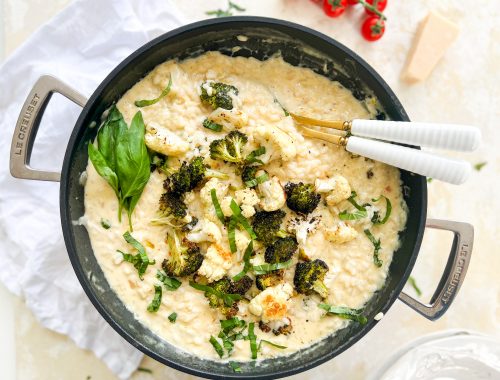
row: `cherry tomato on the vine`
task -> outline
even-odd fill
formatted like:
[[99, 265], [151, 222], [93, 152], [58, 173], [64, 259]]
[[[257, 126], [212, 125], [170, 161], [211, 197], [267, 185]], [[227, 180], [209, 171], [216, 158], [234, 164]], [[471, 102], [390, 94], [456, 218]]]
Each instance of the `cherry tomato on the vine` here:
[[376, 16], [371, 16], [366, 19], [362, 25], [361, 29], [361, 33], [364, 38], [369, 41], [375, 41], [381, 38], [385, 31], [385, 24], [383, 20]]
[[347, 4], [347, 0], [323, 0], [323, 9], [325, 14], [330, 17], [337, 17], [344, 13]]
[[[376, 8], [379, 12], [383, 12], [387, 5], [388, 0], [365, 0], [368, 4], [373, 5], [376, 1]], [[367, 8], [365, 8], [365, 12], [370, 15], [376, 15], [376, 13], [372, 11]]]
[[354, 5], [358, 3], [358, 0], [347, 0], [347, 4], [350, 5]]

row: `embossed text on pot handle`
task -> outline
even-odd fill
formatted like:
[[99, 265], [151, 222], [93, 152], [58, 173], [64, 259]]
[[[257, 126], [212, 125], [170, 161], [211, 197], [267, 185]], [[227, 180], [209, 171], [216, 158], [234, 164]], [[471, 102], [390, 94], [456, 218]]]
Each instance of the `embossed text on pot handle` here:
[[16, 178], [51, 181], [60, 181], [60, 173], [33, 169], [30, 165], [30, 159], [37, 132], [45, 109], [53, 93], [57, 92], [79, 105], [83, 107], [88, 99], [58, 79], [51, 76], [46, 75], [39, 78], [33, 87], [26, 100], [23, 106], [17, 122], [12, 141], [10, 156], [10, 171], [12, 176]]
[[464, 280], [470, 260], [472, 252], [474, 236], [474, 231], [473, 226], [467, 223], [433, 219], [428, 219], [426, 223], [426, 227], [450, 231], [454, 233], [454, 237], [452, 246], [448, 261], [436, 290], [429, 304], [423, 303], [403, 292], [399, 295], [399, 299], [419, 313], [430, 320], [435, 320], [441, 317], [447, 310], [450, 306], [458, 292]]

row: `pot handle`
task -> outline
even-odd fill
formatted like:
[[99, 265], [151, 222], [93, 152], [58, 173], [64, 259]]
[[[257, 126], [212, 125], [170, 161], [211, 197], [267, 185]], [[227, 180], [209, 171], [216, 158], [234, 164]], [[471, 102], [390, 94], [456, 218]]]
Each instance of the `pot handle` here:
[[454, 233], [454, 238], [450, 254], [445, 268], [440, 281], [435, 292], [431, 299], [430, 304], [423, 303], [403, 292], [399, 295], [399, 299], [413, 309], [431, 321], [438, 319], [445, 313], [450, 306], [458, 292], [464, 280], [471, 257], [474, 237], [474, 230], [471, 224], [459, 222], [435, 219], [428, 219], [426, 223], [426, 227], [450, 231]]
[[26, 100], [23, 106], [16, 125], [11, 145], [10, 160], [10, 172], [13, 177], [24, 179], [51, 181], [60, 181], [60, 173], [33, 169], [30, 165], [30, 160], [33, 147], [37, 132], [45, 109], [53, 93], [56, 92], [64, 96], [83, 108], [88, 99], [63, 82], [56, 78], [48, 75], [45, 75], [40, 77], [33, 87]]

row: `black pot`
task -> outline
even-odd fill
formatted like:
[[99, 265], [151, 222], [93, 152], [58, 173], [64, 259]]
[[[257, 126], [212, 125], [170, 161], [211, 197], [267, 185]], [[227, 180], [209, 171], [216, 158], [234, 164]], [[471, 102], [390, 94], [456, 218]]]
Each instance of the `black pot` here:
[[[405, 198], [409, 211], [406, 229], [400, 234], [402, 245], [394, 255], [384, 287], [374, 295], [365, 308], [369, 322], [364, 326], [354, 323], [308, 348], [286, 357], [264, 360], [256, 366], [252, 363], [242, 364], [242, 373], [234, 373], [227, 363], [207, 360], [179, 351], [136, 320], [110, 287], [94, 256], [86, 229], [71, 223], [84, 214], [84, 189], [79, 183], [80, 174], [87, 168], [87, 143], [96, 136], [96, 128], [88, 128], [92, 122], [99, 122], [102, 112], [157, 65], [172, 58], [183, 59], [196, 56], [208, 51], [218, 51], [226, 55], [252, 57], [263, 60], [278, 52], [292, 65], [310, 68], [319, 74], [340, 82], [361, 100], [368, 94], [374, 94], [380, 103], [386, 116], [393, 120], [409, 120], [400, 102], [385, 82], [363, 59], [347, 48], [329, 37], [303, 26], [273, 19], [254, 17], [230, 17], [199, 22], [182, 27], [161, 36], [143, 46], [118, 65], [99, 86], [88, 101], [76, 92], [53, 77], [44, 76], [36, 83], [21, 112], [12, 144], [11, 157], [11, 174], [19, 178], [56, 181], [60, 179], [60, 205], [62, 226], [67, 249], [76, 274], [90, 300], [111, 326], [133, 345], [156, 360], [179, 370], [204, 377], [227, 378], [276, 378], [294, 374], [316, 366], [338, 355], [363, 337], [377, 322], [373, 317], [380, 312], [386, 313], [398, 297], [417, 311], [432, 320], [441, 316], [449, 306], [463, 281], [472, 250], [473, 232], [472, 226], [462, 223], [432, 220], [427, 222], [427, 226], [454, 231], [455, 239], [443, 276], [430, 305], [425, 305], [401, 292], [415, 263], [426, 226], [427, 191], [425, 178], [405, 171], [401, 172]], [[43, 111], [53, 92], [59, 92], [83, 107], [68, 144], [61, 174], [36, 171], [29, 167], [30, 154]], [[249, 39], [244, 42], [238, 40], [237, 35], [245, 35]], [[239, 51], [232, 48], [241, 45]]]

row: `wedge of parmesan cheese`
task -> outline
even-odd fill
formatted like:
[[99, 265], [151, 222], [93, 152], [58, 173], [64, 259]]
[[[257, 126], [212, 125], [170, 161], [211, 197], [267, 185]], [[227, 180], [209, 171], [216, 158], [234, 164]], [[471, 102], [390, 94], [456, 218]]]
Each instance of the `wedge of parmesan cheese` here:
[[402, 75], [402, 79], [408, 82], [413, 83], [425, 80], [430, 74], [443, 55], [459, 34], [459, 30], [457, 25], [438, 14], [431, 11], [421, 23], [414, 39], [412, 48], [409, 53], [407, 63]]

